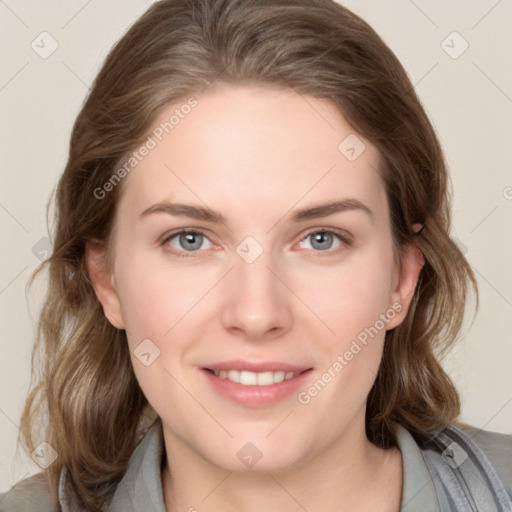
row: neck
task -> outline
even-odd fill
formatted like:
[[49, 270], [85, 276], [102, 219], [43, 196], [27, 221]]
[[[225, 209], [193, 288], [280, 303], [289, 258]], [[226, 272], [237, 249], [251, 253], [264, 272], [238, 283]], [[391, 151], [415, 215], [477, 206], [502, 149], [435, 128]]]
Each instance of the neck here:
[[345, 510], [360, 512], [372, 511], [397, 512], [400, 507], [402, 484], [402, 462], [400, 452], [397, 448], [385, 450], [370, 443], [362, 429], [358, 429], [353, 432], [346, 432], [323, 452], [286, 468], [272, 471], [257, 471], [256, 467], [249, 471], [241, 472], [227, 471], [210, 463], [166, 431], [164, 426], [165, 445], [168, 456], [162, 475], [163, 494], [167, 512], [189, 511], [228, 512], [240, 510], [245, 512], [295, 510], [322, 510], [326, 512]]

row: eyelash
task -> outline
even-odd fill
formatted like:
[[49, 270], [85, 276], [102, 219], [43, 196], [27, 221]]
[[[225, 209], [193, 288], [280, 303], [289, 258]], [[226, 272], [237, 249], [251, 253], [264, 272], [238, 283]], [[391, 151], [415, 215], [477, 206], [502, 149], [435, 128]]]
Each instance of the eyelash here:
[[[326, 253], [326, 255], [335, 255], [353, 244], [351, 238], [347, 233], [331, 228], [316, 228], [309, 231], [301, 238], [300, 243], [313, 234], [323, 233], [333, 235], [339, 239], [342, 245], [334, 249], [328, 249], [324, 251], [317, 251], [313, 249], [309, 249], [316, 253], [315, 257], [324, 257], [322, 253]], [[208, 238], [206, 234], [203, 230], [196, 228], [181, 228], [166, 235], [161, 243], [165, 251], [178, 257], [188, 258], [193, 257], [194, 253], [204, 252], [200, 250], [196, 251], [178, 251], [168, 245], [168, 242], [179, 235], [189, 233], [196, 234], [200, 234], [205, 237]]]

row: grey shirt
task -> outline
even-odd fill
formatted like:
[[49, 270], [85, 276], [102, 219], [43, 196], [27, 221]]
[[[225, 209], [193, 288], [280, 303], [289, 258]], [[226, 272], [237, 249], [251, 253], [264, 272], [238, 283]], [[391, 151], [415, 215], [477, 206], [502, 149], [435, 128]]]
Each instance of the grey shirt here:
[[[109, 509], [110, 512], [166, 512], [164, 504], [161, 480], [161, 464], [164, 451], [164, 446], [161, 422], [157, 422], [147, 433], [132, 455], [128, 468], [117, 488]], [[415, 439], [407, 429], [396, 423], [396, 438], [403, 460], [403, 480], [401, 512], [449, 512], [441, 509], [431, 475], [423, 457], [422, 452]], [[56, 512], [58, 508], [47, 488], [42, 472], [20, 482], [13, 487], [7, 493], [0, 495], [0, 512]], [[478, 444], [494, 467], [504, 485], [508, 495], [512, 498], [512, 435], [508, 435], [474, 429], [465, 429], [466, 433]], [[83, 509], [74, 503], [72, 498], [66, 500], [66, 472], [65, 467], [60, 474], [59, 497], [63, 512], [81, 512]], [[198, 504], [191, 503], [191, 507], [201, 508], [198, 496]]]

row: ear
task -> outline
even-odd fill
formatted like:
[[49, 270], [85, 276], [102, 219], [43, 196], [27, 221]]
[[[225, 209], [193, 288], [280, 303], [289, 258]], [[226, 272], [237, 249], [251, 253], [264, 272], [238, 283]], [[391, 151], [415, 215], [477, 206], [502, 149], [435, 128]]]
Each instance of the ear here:
[[[398, 270], [396, 282], [390, 298], [390, 308], [397, 303], [401, 305], [401, 309], [393, 318], [388, 321], [386, 329], [390, 330], [399, 325], [405, 318], [412, 300], [420, 272], [424, 265], [424, 260], [423, 255], [415, 239], [403, 248], [401, 266]], [[414, 224], [413, 228], [416, 233], [421, 228], [421, 224]], [[395, 305], [393, 309], [398, 310]]]
[[85, 250], [86, 267], [91, 280], [91, 283], [98, 299], [102, 305], [105, 316], [112, 325], [118, 329], [124, 329], [124, 321], [122, 316], [121, 305], [115, 286], [114, 276], [112, 271], [108, 267], [106, 260], [106, 250], [103, 245], [95, 242], [87, 242]]

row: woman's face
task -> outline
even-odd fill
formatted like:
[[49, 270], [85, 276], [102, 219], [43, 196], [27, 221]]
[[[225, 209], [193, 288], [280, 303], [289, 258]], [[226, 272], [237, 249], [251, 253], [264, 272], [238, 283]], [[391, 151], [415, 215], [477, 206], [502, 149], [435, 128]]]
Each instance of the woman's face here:
[[[135, 373], [145, 396], [162, 419], [167, 445], [184, 448], [223, 468], [239, 471], [252, 466], [267, 470], [292, 466], [336, 446], [337, 440], [363, 437], [366, 399], [378, 371], [386, 330], [395, 327], [404, 318], [420, 267], [417, 258], [406, 256], [400, 269], [394, 257], [388, 208], [376, 148], [352, 129], [331, 103], [284, 89], [227, 87], [196, 95], [194, 108], [180, 108], [186, 101], [167, 107], [153, 125], [160, 135], [125, 179], [116, 219], [113, 272], [109, 284], [95, 285], [111, 323], [126, 330]], [[180, 114], [168, 123], [177, 108]]]

